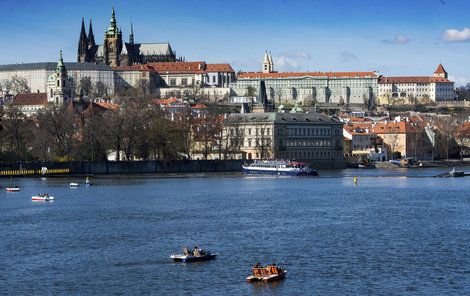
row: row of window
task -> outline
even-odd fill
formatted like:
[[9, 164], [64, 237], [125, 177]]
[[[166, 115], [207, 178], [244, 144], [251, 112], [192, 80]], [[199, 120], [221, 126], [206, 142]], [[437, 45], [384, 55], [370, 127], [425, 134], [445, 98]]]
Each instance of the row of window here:
[[[294, 135], [295, 136], [310, 136], [314, 135], [323, 136], [329, 136], [330, 134], [330, 129], [322, 128], [287, 128], [287, 135], [290, 136]], [[338, 135], [340, 130], [336, 130], [336, 134]]]
[[331, 158], [332, 153], [329, 151], [316, 150], [312, 151], [313, 150], [304, 150], [302, 151], [288, 151], [286, 152], [287, 156], [287, 158], [294, 159], [327, 159]]
[[[318, 147], [325, 146], [331, 146], [331, 140], [329, 139], [313, 139], [303, 140], [297, 139], [295, 140], [287, 140], [286, 143], [288, 147], [299, 147], [314, 146]], [[281, 146], [282, 144], [283, 143], [281, 139]]]

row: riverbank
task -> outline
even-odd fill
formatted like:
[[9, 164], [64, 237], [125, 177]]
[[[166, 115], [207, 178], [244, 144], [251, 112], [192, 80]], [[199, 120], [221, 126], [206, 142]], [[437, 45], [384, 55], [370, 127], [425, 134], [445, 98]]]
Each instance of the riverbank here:
[[437, 168], [444, 167], [449, 167], [470, 166], [470, 159], [465, 159], [463, 160], [447, 160], [425, 161], [420, 161], [410, 165], [404, 166], [396, 164], [389, 162], [379, 162], [375, 163], [376, 167], [379, 168], [385, 169], [404, 168], [404, 167], [409, 168], [416, 168], [437, 167]]
[[27, 176], [61, 176], [84, 175], [103, 175], [126, 174], [144, 174], [167, 173], [188, 173], [221, 172], [236, 172], [242, 170], [243, 160], [188, 160], [186, 161], [171, 161], [167, 162], [161, 161], [123, 161], [115, 162], [111, 161], [107, 162], [49, 162], [45, 163], [41, 162], [27, 162], [8, 164], [0, 164], [0, 177]]

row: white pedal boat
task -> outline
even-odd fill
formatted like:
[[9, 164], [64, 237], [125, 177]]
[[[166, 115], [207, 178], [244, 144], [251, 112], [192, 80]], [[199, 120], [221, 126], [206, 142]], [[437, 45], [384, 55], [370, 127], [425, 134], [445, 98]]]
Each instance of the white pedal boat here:
[[54, 197], [47, 194], [40, 194], [38, 195], [32, 196], [31, 199], [33, 201], [44, 201], [48, 202], [49, 201], [53, 201], [54, 199]]
[[18, 192], [20, 191], [20, 187], [14, 186], [10, 186], [12, 187], [8, 187], [6, 188], [6, 192]]

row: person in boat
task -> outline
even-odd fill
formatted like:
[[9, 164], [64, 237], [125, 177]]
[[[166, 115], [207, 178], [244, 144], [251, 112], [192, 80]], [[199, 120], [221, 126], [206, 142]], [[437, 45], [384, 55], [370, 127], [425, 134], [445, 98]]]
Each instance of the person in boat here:
[[189, 256], [190, 255], [190, 251], [188, 247], [186, 246], [184, 246], [183, 249], [183, 253], [185, 256]]
[[192, 255], [198, 257], [201, 256], [198, 246], [196, 245], [194, 248], [192, 253], [194, 254]]

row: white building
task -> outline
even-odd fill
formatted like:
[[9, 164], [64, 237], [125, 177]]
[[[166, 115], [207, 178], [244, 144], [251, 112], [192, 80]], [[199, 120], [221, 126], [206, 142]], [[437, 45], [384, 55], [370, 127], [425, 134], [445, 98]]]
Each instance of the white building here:
[[[46, 62], [42, 63], [13, 64], [9, 65], [0, 65], [0, 82], [4, 82], [6, 80], [10, 80], [15, 76], [25, 79], [32, 93], [38, 93], [36, 92], [46, 93], [48, 78], [52, 75], [56, 73], [56, 69], [57, 63], [51, 62]], [[79, 85], [81, 78], [90, 77], [92, 84], [99, 82], [105, 83], [110, 95], [114, 93], [115, 86], [114, 77], [114, 71], [108, 66], [104, 64], [84, 63], [64, 63], [70, 77]]]
[[262, 72], [243, 72], [238, 74], [237, 81], [231, 84], [234, 96], [245, 96], [250, 88], [257, 89], [260, 80], [264, 80], [266, 84], [268, 99], [275, 101], [278, 105], [282, 102], [288, 102], [290, 103], [301, 102], [305, 105], [310, 105], [313, 103], [322, 103], [368, 105], [374, 102], [377, 95], [378, 75], [376, 72], [278, 72], [274, 71], [274, 65], [271, 54], [266, 53], [262, 63]]
[[28, 93], [24, 94], [19, 94], [13, 99], [12, 105], [15, 107], [26, 116], [29, 117], [35, 115], [47, 105], [48, 101], [47, 94], [45, 93]]
[[395, 99], [415, 100], [425, 103], [428, 101], [443, 101], [454, 100], [455, 98], [454, 82], [448, 80], [448, 75], [441, 63], [439, 65], [434, 73], [432, 77], [422, 76], [396, 77], [380, 77], [378, 85], [378, 96], [381, 104], [389, 104], [389, 101]]

